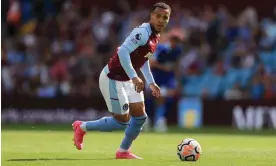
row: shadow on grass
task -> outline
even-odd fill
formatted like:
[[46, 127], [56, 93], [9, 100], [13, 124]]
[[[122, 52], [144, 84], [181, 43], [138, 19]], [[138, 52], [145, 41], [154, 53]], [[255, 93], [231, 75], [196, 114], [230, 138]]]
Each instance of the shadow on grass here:
[[6, 161], [15, 162], [22, 162], [27, 161], [25, 162], [41, 161], [77, 161], [92, 160], [115, 160], [115, 158], [108, 158], [102, 159], [104, 158], [90, 159], [82, 159], [66, 158], [24, 158], [20, 159], [9, 159]]

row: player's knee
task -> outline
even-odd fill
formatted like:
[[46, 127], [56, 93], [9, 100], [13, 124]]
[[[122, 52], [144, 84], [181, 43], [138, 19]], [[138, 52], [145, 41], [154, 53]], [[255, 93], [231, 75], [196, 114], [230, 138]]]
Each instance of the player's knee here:
[[130, 113], [131, 116], [133, 117], [137, 117], [144, 116], [145, 112], [145, 106], [144, 102], [138, 102], [136, 103], [130, 103], [129, 107]]

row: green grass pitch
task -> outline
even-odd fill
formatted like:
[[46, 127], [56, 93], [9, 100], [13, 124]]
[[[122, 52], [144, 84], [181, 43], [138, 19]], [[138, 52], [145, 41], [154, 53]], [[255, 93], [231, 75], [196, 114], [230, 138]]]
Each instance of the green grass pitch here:
[[[233, 131], [219, 130], [212, 132], [214, 130], [207, 129], [199, 130], [195, 132], [183, 130], [173, 130], [173, 132], [165, 134], [149, 133], [143, 132], [135, 142], [131, 150], [136, 154], [144, 158], [144, 160], [115, 160], [114, 157], [115, 152], [120, 144], [123, 134], [122, 132], [113, 132], [109, 133], [91, 132], [85, 137], [85, 148], [81, 151], [76, 150], [72, 142], [72, 132], [67, 125], [67, 129], [56, 129], [57, 126], [33, 126], [2, 126], [2, 166], [20, 166], [22, 165], [31, 166], [105, 166], [109, 165], [116, 166], [126, 165], [137, 166], [231, 166], [276, 166], [276, 138], [275, 131], [271, 131], [267, 133], [259, 133], [255, 135], [248, 133], [238, 133]], [[181, 140], [188, 137], [193, 138], [199, 141], [202, 147], [203, 153], [198, 162], [183, 162], [179, 160], [176, 154], [176, 146]]]

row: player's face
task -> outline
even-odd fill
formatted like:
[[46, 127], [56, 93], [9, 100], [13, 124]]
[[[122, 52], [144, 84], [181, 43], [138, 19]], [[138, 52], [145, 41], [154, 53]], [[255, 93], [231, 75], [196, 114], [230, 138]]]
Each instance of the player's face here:
[[162, 32], [164, 30], [168, 23], [170, 18], [170, 10], [167, 9], [157, 8], [151, 13], [151, 21], [150, 21], [152, 25], [157, 32]]

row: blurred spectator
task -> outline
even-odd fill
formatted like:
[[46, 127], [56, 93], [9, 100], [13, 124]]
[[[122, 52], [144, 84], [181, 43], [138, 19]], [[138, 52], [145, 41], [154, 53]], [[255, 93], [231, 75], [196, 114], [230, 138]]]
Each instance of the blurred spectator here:
[[251, 91], [251, 95], [253, 99], [259, 99], [263, 98], [264, 94], [264, 87], [261, 81], [260, 77], [255, 77], [252, 84]]
[[[2, 22], [3, 26], [2, 33], [7, 35], [2, 36], [1, 54], [2, 72], [2, 91], [7, 95], [19, 94], [34, 95], [42, 97], [48, 97], [72, 95], [88, 96], [93, 95], [100, 95], [98, 85], [98, 77], [100, 72], [105, 64], [132, 29], [143, 22], [148, 20], [149, 10], [133, 1], [120, 0], [112, 3], [112, 7], [103, 8], [99, 5], [92, 6], [92, 1], [58, 0], [53, 1], [39, 0], [35, 1], [25, 0], [12, 0], [7, 3], [3, 3], [4, 11]], [[205, 4], [202, 8], [184, 8], [176, 3], [172, 8], [173, 12], [167, 29], [162, 34], [161, 42], [167, 42], [169, 36], [173, 34], [178, 36], [184, 41], [182, 44], [184, 52], [180, 59], [177, 73], [179, 82], [182, 89], [182, 95], [191, 96], [198, 96], [208, 98], [215, 98], [238, 99], [247, 97], [256, 99], [267, 98], [276, 98], [276, 13], [271, 17], [264, 18], [259, 16], [258, 10], [253, 7], [248, 6], [242, 11], [233, 15], [227, 6], [220, 5], [217, 9]]]

